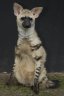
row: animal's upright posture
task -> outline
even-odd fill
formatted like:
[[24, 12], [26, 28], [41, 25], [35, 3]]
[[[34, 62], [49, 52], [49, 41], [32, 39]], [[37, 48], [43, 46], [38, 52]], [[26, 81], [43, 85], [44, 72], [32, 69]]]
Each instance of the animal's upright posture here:
[[46, 86], [50, 85], [51, 87], [53, 84], [52, 82], [48, 80], [47, 75], [46, 69], [44, 65], [46, 60], [46, 54], [45, 50], [42, 45], [42, 43], [38, 36], [36, 31], [35, 30], [35, 19], [38, 18], [38, 17], [42, 11], [43, 8], [41, 7], [36, 7], [31, 10], [25, 9], [20, 5], [16, 3], [15, 2], [13, 7], [14, 11], [14, 14], [16, 17], [18, 32], [18, 36], [17, 45], [15, 49], [15, 58], [14, 71], [13, 69], [14, 75], [18, 81], [18, 82], [27, 86], [34, 86], [34, 91], [37, 92], [38, 92], [38, 84], [41, 83], [42, 83], [42, 86], [45, 82]]

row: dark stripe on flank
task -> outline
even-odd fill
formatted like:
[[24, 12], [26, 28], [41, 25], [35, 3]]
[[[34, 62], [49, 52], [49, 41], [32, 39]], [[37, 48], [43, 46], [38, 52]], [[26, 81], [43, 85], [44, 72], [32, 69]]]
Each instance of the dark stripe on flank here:
[[22, 58], [21, 54], [16, 54], [14, 55], [18, 57], [16, 58], [20, 58], [18, 59], [22, 60]]
[[35, 79], [36, 79], [40, 76], [38, 74], [35, 74]]
[[40, 74], [40, 71], [36, 71], [36, 74]]
[[39, 49], [42, 45], [41, 43], [34, 46], [30, 46], [32, 47], [32, 51]]
[[33, 58], [38, 61], [39, 60], [43, 57], [41, 56]]
[[22, 55], [16, 53], [15, 55], [19, 57]]
[[39, 67], [35, 70], [39, 70], [40, 72], [41, 67]]

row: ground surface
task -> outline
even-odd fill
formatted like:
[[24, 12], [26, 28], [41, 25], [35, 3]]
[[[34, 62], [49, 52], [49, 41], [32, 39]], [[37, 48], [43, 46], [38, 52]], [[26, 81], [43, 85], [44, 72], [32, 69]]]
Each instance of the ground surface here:
[[58, 88], [54, 89], [41, 89], [38, 95], [34, 94], [32, 90], [29, 88], [21, 86], [18, 85], [18, 86], [14, 84], [8, 87], [9, 86], [5, 85], [6, 82], [9, 76], [9, 75], [4, 74], [0, 74], [0, 96], [64, 96], [64, 74], [62, 75], [63, 74], [57, 75], [59, 74], [49, 75], [49, 77], [50, 79], [55, 80], [59, 80], [59, 84]]

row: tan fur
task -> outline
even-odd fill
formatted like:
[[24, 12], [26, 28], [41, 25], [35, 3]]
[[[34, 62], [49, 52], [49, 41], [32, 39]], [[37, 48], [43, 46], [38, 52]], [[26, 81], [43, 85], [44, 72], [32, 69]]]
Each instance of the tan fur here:
[[[34, 78], [36, 75], [34, 74], [37, 74], [35, 70], [39, 68], [40, 66], [41, 68], [38, 80], [39, 84], [40, 82], [44, 83], [42, 82], [47, 82], [48, 78], [47, 77], [47, 72], [45, 67], [46, 57], [46, 52], [44, 48], [43, 47], [42, 45], [38, 50], [36, 50], [32, 51], [32, 46], [34, 46], [42, 43], [41, 42], [41, 41], [38, 36], [36, 31], [35, 30], [35, 18], [37, 18], [41, 12], [42, 11], [42, 7], [37, 7], [32, 9], [32, 10], [25, 9], [24, 10], [22, 6], [16, 3], [15, 3], [13, 8], [14, 10], [14, 15], [16, 16], [18, 31], [19, 35], [18, 36], [17, 47], [15, 49], [15, 55], [16, 53], [15, 58], [15, 62], [13, 72], [14, 70], [14, 75], [18, 81], [18, 82], [27, 86], [31, 86], [34, 85]], [[31, 27], [27, 29], [22, 27], [23, 20], [21, 20], [21, 17], [29, 17], [33, 19], [31, 23]], [[41, 59], [37, 60], [33, 59], [36, 57], [39, 57], [40, 55]]]
[[14, 52], [18, 55], [20, 55], [20, 57], [16, 56], [15, 60], [14, 69], [14, 74], [20, 83], [24, 84], [28, 86], [29, 84], [29, 86], [33, 85], [34, 74], [35, 68], [35, 64], [33, 63], [35, 63], [33, 59], [32, 58], [31, 54], [31, 50], [29, 42], [27, 40], [23, 40], [22, 44], [18, 46], [18, 49], [17, 47], [15, 51], [17, 52]]

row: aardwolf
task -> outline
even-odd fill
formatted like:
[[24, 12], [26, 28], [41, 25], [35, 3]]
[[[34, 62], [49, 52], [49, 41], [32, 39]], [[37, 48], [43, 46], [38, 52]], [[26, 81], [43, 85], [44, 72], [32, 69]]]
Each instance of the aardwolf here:
[[17, 80], [20, 84], [22, 84], [26, 86], [34, 86], [32, 87], [34, 91], [34, 92], [38, 93], [39, 89], [39, 85], [41, 82], [42, 87], [45, 84], [46, 87], [54, 86], [54, 83], [52, 81], [48, 80], [47, 73], [45, 66], [46, 58], [46, 52], [39, 37], [38, 37], [37, 33], [35, 29], [35, 19], [38, 18], [43, 9], [43, 7], [36, 7], [31, 10], [25, 9], [20, 5], [16, 3], [14, 3], [13, 10], [14, 10], [14, 14], [16, 17], [18, 32], [18, 36], [17, 45], [15, 49], [15, 63], [13, 69], [14, 75]]

